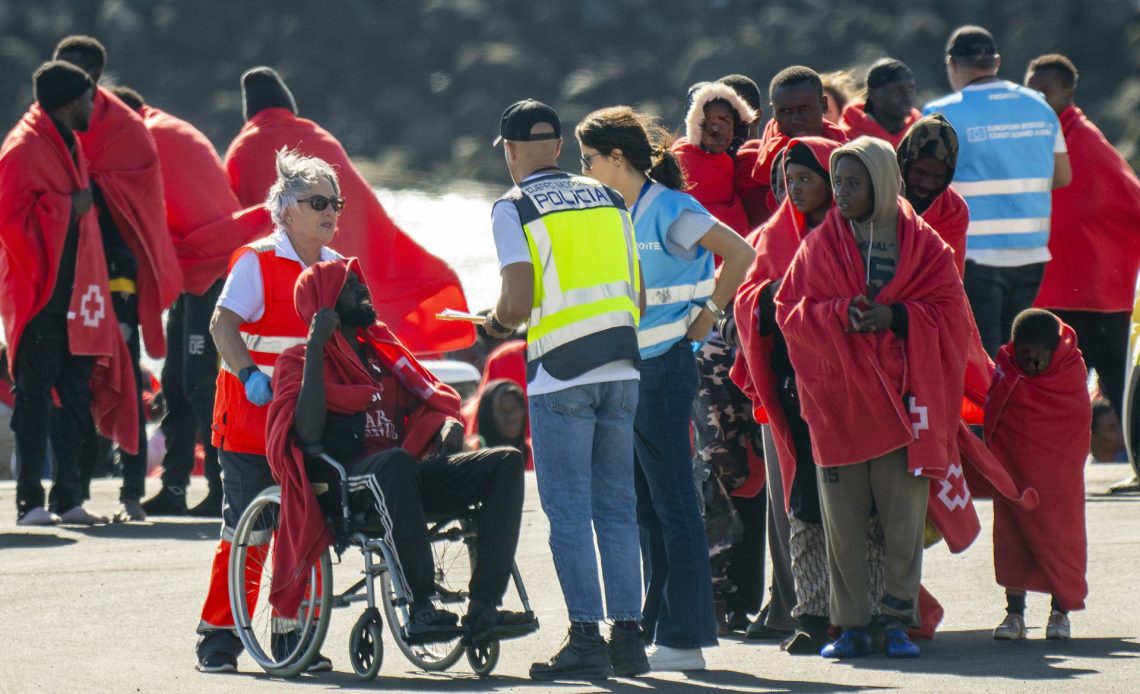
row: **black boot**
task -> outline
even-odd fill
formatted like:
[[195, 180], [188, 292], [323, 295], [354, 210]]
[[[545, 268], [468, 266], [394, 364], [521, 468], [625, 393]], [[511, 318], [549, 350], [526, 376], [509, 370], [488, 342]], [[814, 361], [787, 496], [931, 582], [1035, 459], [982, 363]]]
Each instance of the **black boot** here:
[[609, 659], [605, 642], [600, 634], [584, 634], [570, 629], [568, 640], [558, 653], [547, 663], [533, 663], [530, 669], [530, 678], [536, 680], [593, 680], [606, 679], [613, 676], [614, 672]]
[[828, 630], [830, 625], [827, 617], [804, 615], [797, 618], [799, 626], [793, 634], [780, 644], [780, 648], [792, 655], [818, 655], [820, 651], [828, 642]]
[[650, 668], [646, 653], [646, 647], [641, 628], [633, 629], [615, 625], [611, 628], [608, 649], [608, 655], [615, 675], [619, 677], [634, 677], [648, 673]]
[[206, 497], [194, 507], [190, 508], [188, 512], [190, 516], [210, 518], [222, 518], [222, 493], [220, 489], [211, 488]]
[[142, 503], [142, 510], [149, 516], [184, 516], [188, 513], [185, 490], [179, 487], [169, 487], [164, 485], [159, 492]]

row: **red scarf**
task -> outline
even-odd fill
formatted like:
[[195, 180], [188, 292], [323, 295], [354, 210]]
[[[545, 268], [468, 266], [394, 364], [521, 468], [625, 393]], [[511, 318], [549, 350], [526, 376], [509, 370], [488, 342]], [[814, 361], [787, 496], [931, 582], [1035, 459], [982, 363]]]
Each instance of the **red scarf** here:
[[969, 221], [969, 212], [965, 199], [950, 186], [935, 198], [928, 208], [920, 215], [954, 251], [954, 261], [960, 277], [964, 276], [964, 269], [966, 246], [966, 234]]
[[985, 434], [988, 445], [1020, 484], [1036, 487], [1042, 504], [1034, 510], [1018, 509], [998, 498], [994, 504], [994, 553], [996, 581], [1002, 586], [1053, 594], [1064, 611], [1082, 609], [1087, 591], [1086, 574], [1087, 552], [1085, 520], [1084, 466], [1090, 443], [1091, 409], [1086, 384], [1086, 368], [1073, 330], [1065, 324], [1062, 329], [1062, 338], [1045, 373], [1028, 378], [1016, 364], [1012, 343], [1003, 346], [998, 352], [995, 378], [985, 408]]
[[243, 210], [231, 188], [220, 159], [209, 140], [191, 124], [150, 106], [143, 106], [140, 113], [156, 147], [162, 174], [167, 224], [183, 274], [183, 291], [200, 295], [225, 274], [230, 256], [238, 247], [269, 234], [273, 227], [267, 211], [262, 204]]
[[744, 207], [735, 187], [735, 163], [732, 157], [726, 153], [713, 154], [681, 137], [672, 146], [672, 151], [679, 161], [689, 187], [686, 192], [690, 194], [716, 218], [742, 236], [747, 235], [751, 229]]
[[[771, 190], [771, 171], [775, 158], [785, 149], [792, 138], [779, 131], [777, 121], [773, 119], [767, 123], [758, 143], [746, 142], [741, 148], [757, 149], [756, 163], [752, 172], [752, 176], [763, 195], [770, 205], [774, 205], [774, 197], [768, 195]], [[844, 143], [848, 141], [846, 133], [838, 126], [824, 118], [819, 136], [838, 143]], [[776, 211], [772, 206], [771, 211]]]
[[[6, 335], [9, 373], [14, 374], [21, 338], [27, 323], [45, 307], [54, 289], [72, 209], [71, 194], [89, 187], [87, 163], [77, 142], [78, 162], [73, 158], [55, 124], [35, 103], [7, 136], [0, 152], [0, 311]], [[70, 353], [93, 357], [95, 361], [91, 382], [94, 414], [99, 429], [130, 453], [138, 453], [138, 414], [133, 371], [128, 352], [112, 308], [105, 259], [96, 214], [92, 209], [79, 220], [76, 266], [67, 322]]]
[[470, 323], [438, 321], [434, 316], [445, 308], [467, 311], [467, 303], [458, 277], [448, 264], [419, 246], [390, 219], [372, 189], [352, 163], [341, 144], [329, 133], [312, 121], [296, 117], [288, 108], [269, 108], [258, 113], [244, 125], [225, 155], [225, 168], [240, 203], [247, 206], [263, 203], [276, 177], [274, 153], [282, 147], [296, 148], [305, 155], [319, 157], [331, 165], [337, 173], [347, 205], [339, 219], [337, 234], [330, 246], [345, 256], [359, 258], [368, 284], [376, 289], [373, 297], [379, 317], [415, 353], [436, 353], [467, 348], [475, 341], [475, 329]]
[[1072, 183], [1054, 191], [1049, 249], [1053, 259], [1046, 265], [1042, 284], [1034, 304], [1039, 307], [1098, 312], [1131, 311], [1137, 274], [1140, 269], [1140, 182], [1129, 165], [1078, 107], [1071, 106], [1059, 115], [1072, 167]]
[[950, 463], [958, 460], [957, 433], [971, 323], [970, 310], [953, 262], [952, 251], [901, 197], [897, 217], [898, 259], [895, 277], [880, 290], [877, 301], [883, 304], [903, 303], [908, 313], [908, 336], [904, 341], [889, 330], [866, 334], [847, 332], [849, 302], [865, 290], [864, 262], [847, 221], [833, 208], [818, 229], [802, 243], [776, 296], [778, 321], [789, 345], [789, 355], [796, 371], [804, 419], [811, 428], [816, 464], [827, 467], [864, 462], [907, 445], [910, 469], [934, 479], [945, 479]]
[[[753, 402], [763, 406], [770, 424], [777, 449], [784, 486], [785, 506], [789, 503], [793, 480], [796, 472], [795, 449], [782, 408], [778, 400], [776, 379], [771, 369], [773, 338], [759, 334], [758, 307], [760, 294], [774, 281], [783, 278], [808, 230], [803, 216], [787, 198], [773, 216], [747, 238], [757, 252], [755, 260], [737, 294], [734, 313], [740, 345], [730, 377]], [[829, 169], [831, 153], [840, 143], [818, 137], [792, 139], [788, 145], [801, 142], [809, 147], [825, 171]]]
[[176, 299], [182, 288], [182, 275], [167, 226], [161, 171], [154, 142], [140, 116], [101, 86], [95, 94], [94, 110], [88, 131], [77, 134], [89, 161], [91, 177], [102, 192], [112, 217], [124, 242], [134, 255], [138, 264], [137, 290], [139, 323], [147, 353], [156, 358], [164, 356], [166, 347], [161, 313]]
[[[304, 457], [293, 429], [296, 404], [300, 393], [305, 357], [305, 346], [299, 345], [284, 352], [277, 362], [273, 378], [274, 397], [269, 406], [267, 418], [267, 456], [272, 472], [282, 489], [282, 513], [276, 537], [273, 581], [269, 600], [281, 614], [295, 615], [305, 589], [309, 567], [331, 541], [331, 534], [305, 471]], [[459, 417], [460, 398], [453, 389], [437, 380], [383, 324], [379, 322], [358, 333], [358, 339], [372, 349], [385, 369], [394, 375], [409, 396], [423, 402], [405, 421], [405, 439], [398, 445], [416, 457], [424, 455], [445, 421]], [[347, 415], [365, 410], [377, 388], [344, 334], [338, 330], [324, 348], [324, 382], [328, 410]], [[318, 262], [304, 271], [296, 282], [295, 299], [298, 314], [308, 324], [319, 309], [334, 307], [350, 271], [362, 273], [357, 259]]]
[[846, 133], [849, 140], [853, 140], [861, 136], [872, 136], [886, 141], [896, 150], [911, 126], [922, 117], [922, 113], [916, 109], [912, 109], [899, 132], [893, 134], [888, 131], [870, 114], [866, 112], [865, 102], [860, 101], [850, 103], [845, 107], [840, 117], [839, 125]]

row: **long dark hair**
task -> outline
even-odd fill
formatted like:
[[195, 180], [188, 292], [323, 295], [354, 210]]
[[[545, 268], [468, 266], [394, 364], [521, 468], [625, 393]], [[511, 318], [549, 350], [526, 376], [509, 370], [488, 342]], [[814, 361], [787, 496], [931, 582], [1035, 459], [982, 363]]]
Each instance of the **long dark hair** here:
[[684, 190], [687, 186], [684, 173], [677, 158], [670, 150], [673, 138], [650, 118], [625, 105], [600, 109], [590, 114], [576, 127], [575, 135], [582, 143], [595, 149], [604, 155], [609, 155], [614, 149], [619, 149], [635, 169], [645, 172], [651, 179], [674, 190]]

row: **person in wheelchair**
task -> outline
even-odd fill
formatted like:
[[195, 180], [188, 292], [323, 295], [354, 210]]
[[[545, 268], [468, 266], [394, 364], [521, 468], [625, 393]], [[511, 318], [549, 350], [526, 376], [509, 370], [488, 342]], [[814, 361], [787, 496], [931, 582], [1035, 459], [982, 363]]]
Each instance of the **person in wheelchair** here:
[[[349, 501], [355, 522], [384, 533], [394, 547], [398, 565], [390, 568], [394, 580], [402, 580], [413, 600], [408, 637], [419, 642], [450, 640], [462, 629], [471, 644], [520, 636], [538, 629], [533, 616], [497, 609], [509, 582], [519, 534], [524, 492], [522, 453], [508, 446], [462, 453], [463, 426], [458, 420], [460, 401], [456, 392], [426, 371], [377, 317], [357, 259], [316, 262], [297, 279], [294, 298], [297, 312], [310, 326], [306, 344], [288, 348], [277, 361], [273, 381], [274, 396], [268, 415], [268, 459], [282, 490], [282, 510], [277, 538], [270, 601], [279, 614], [296, 614], [312, 563], [333, 539], [325, 516], [340, 516], [328, 503], [338, 497], [339, 474], [312, 455], [323, 451], [345, 466], [348, 474]], [[476, 558], [469, 587], [470, 601], [461, 628], [456, 614], [434, 607], [435, 567], [424, 514], [460, 514], [478, 504]], [[323, 504], [314, 490], [328, 488]]]

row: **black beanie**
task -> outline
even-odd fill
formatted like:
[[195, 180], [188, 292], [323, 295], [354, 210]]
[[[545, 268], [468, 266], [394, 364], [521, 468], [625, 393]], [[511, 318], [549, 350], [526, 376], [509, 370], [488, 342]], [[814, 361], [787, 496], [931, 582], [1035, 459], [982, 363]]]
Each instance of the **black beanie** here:
[[70, 63], [63, 61], [51, 61], [43, 64], [35, 72], [33, 78], [34, 95], [36, 100], [44, 111], [50, 113], [63, 106], [69, 104], [94, 86], [94, 82], [83, 70]]
[[285, 108], [290, 110], [293, 114], [297, 114], [297, 107], [293, 96], [276, 71], [268, 67], [262, 66], [249, 69], [242, 75], [241, 80], [243, 99], [243, 112], [246, 120], [250, 119], [259, 112], [268, 108]]
[[914, 79], [913, 72], [906, 64], [896, 59], [884, 58], [873, 64], [867, 74], [866, 83], [868, 89], [875, 89], [895, 82]]
[[829, 186], [831, 181], [829, 173], [818, 160], [809, 146], [801, 142], [795, 142], [793, 145], [785, 150], [785, 165], [796, 164], [806, 167], [821, 176]]

